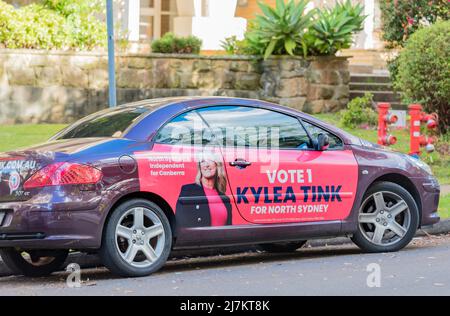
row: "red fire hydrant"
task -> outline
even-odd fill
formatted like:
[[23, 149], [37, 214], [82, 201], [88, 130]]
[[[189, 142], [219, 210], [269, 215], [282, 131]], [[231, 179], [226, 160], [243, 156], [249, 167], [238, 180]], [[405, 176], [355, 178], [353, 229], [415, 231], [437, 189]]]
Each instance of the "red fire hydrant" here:
[[427, 129], [431, 130], [437, 127], [438, 118], [437, 113], [429, 114], [422, 112], [422, 106], [419, 104], [410, 104], [408, 108], [410, 117], [410, 155], [420, 155], [420, 148], [425, 146], [425, 150], [429, 153], [434, 151], [434, 144], [436, 140], [435, 137], [430, 137], [425, 135], [421, 135], [421, 124], [425, 122]]
[[387, 146], [395, 144], [397, 141], [396, 137], [388, 133], [388, 125], [393, 124], [397, 122], [398, 118], [397, 116], [389, 112], [390, 108], [390, 103], [378, 103], [378, 144]]

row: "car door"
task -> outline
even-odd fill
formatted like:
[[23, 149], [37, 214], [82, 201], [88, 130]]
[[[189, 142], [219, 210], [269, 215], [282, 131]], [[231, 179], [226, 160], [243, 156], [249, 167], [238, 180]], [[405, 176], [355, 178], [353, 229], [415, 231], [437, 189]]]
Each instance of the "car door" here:
[[[314, 141], [303, 124], [297, 117], [271, 110], [248, 106], [219, 106], [197, 110], [208, 124], [221, 145], [230, 188], [237, 207], [242, 217], [251, 223], [262, 224], [322, 221], [344, 219], [349, 215], [354, 201], [358, 174], [356, 161], [351, 150], [345, 150], [342, 141], [336, 136], [322, 129], [320, 133], [327, 133], [331, 139], [330, 148], [324, 151], [314, 150]], [[307, 123], [312, 132], [311, 135], [317, 135], [320, 128]]]

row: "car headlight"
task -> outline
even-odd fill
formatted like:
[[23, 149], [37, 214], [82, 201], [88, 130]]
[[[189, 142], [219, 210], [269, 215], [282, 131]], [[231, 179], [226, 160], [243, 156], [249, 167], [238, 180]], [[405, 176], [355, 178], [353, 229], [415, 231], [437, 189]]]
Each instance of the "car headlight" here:
[[424, 162], [421, 160], [405, 154], [404, 157], [414, 165], [418, 167], [426, 172], [431, 175], [432, 175], [432, 171], [429, 165]]

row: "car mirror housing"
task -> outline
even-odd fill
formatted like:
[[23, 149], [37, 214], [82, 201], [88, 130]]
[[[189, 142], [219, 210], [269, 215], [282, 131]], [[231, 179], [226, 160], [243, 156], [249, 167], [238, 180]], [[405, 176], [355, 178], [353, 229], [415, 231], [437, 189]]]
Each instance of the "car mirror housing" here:
[[323, 151], [328, 149], [329, 145], [329, 136], [325, 134], [320, 133], [317, 137], [316, 148], [319, 151]]

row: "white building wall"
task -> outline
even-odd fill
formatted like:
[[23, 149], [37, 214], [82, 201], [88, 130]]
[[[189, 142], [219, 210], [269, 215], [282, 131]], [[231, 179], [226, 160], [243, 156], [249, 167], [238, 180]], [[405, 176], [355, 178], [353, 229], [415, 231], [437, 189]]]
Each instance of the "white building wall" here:
[[181, 36], [194, 35], [203, 40], [203, 50], [216, 50], [221, 49], [220, 42], [226, 38], [232, 36], [237, 36], [237, 38], [242, 39], [246, 30], [247, 22], [244, 18], [235, 17], [235, 13], [237, 0], [178, 0], [177, 3], [179, 16], [174, 19], [174, 33]]

